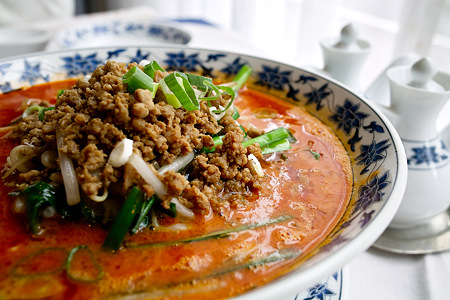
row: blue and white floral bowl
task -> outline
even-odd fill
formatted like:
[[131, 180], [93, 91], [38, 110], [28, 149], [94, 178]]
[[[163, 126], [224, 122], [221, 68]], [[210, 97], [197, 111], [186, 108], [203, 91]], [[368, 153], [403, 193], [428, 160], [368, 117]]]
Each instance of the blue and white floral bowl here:
[[[179, 47], [128, 47], [73, 50], [50, 53], [41, 53], [30, 56], [0, 60], [0, 91], [4, 93], [28, 85], [74, 77], [81, 77], [93, 71], [98, 65], [110, 60], [129, 62], [138, 62], [144, 59], [159, 61], [168, 70], [180, 69], [187, 72], [197, 72], [214, 77], [219, 72], [232, 76], [245, 64], [249, 64], [254, 71], [250, 83], [255, 88], [277, 96], [303, 107], [330, 127], [341, 140], [351, 159], [354, 179], [352, 199], [347, 209], [347, 218], [338, 224], [325, 243], [321, 244], [313, 256], [292, 272], [266, 285], [238, 297], [239, 300], [259, 299], [330, 299], [334, 292], [327, 285], [330, 280], [320, 281], [324, 278], [338, 279], [333, 274], [358, 254], [367, 249], [380, 236], [390, 223], [401, 201], [406, 186], [407, 164], [403, 146], [397, 133], [389, 121], [366, 101], [334, 81], [295, 67], [255, 57], [220, 51]], [[297, 292], [303, 289], [310, 292], [305, 297]]]

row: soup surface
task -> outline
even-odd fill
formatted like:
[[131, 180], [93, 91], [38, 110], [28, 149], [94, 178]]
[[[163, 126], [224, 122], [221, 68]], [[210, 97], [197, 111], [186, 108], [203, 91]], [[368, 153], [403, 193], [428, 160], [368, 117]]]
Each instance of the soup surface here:
[[[4, 185], [0, 187], [0, 298], [9, 299], [113, 299], [134, 295], [147, 299], [218, 299], [230, 297], [258, 287], [290, 271], [327, 236], [343, 215], [351, 194], [352, 182], [350, 161], [344, 148], [330, 129], [300, 108], [253, 89], [243, 89], [235, 102], [241, 116], [238, 121], [245, 127], [254, 125], [267, 131], [280, 127], [288, 128], [297, 140], [290, 150], [279, 153], [266, 154], [261, 162], [264, 172], [263, 186], [258, 193], [239, 198], [232, 206], [218, 214], [193, 219], [184, 230], [158, 229], [146, 228], [133, 235], [127, 235], [122, 247], [114, 253], [101, 249], [108, 232], [102, 224], [89, 225], [85, 220], [71, 221], [58, 216], [40, 220], [45, 232], [35, 238], [27, 231], [25, 215], [11, 213], [13, 200], [8, 194], [12, 189]], [[0, 125], [4, 126], [20, 114], [17, 110], [25, 98], [40, 98], [55, 103], [58, 90], [69, 88], [75, 81], [70, 80], [40, 85], [0, 96]], [[0, 164], [4, 164], [15, 142], [4, 137], [0, 145]], [[68, 254], [72, 258], [67, 265]]]

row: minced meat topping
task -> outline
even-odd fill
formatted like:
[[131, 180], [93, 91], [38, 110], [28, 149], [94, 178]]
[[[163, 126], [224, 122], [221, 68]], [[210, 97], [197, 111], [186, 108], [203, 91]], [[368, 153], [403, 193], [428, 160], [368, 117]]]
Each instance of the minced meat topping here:
[[[219, 122], [211, 114], [206, 101], [200, 101], [200, 109], [192, 111], [174, 107], [166, 102], [164, 94], [159, 89], [154, 98], [149, 90], [137, 89], [134, 94], [127, 92], [127, 85], [123, 83], [122, 76], [134, 66], [141, 67], [136, 64], [127, 64], [109, 61], [95, 70], [89, 79], [79, 79], [72, 88], [64, 91], [59, 97], [53, 110], [46, 110], [44, 120], [40, 122], [38, 112], [24, 117], [10, 136], [20, 140], [21, 144], [29, 146], [36, 154], [32, 161], [32, 167], [24, 172], [14, 172], [13, 176], [8, 177], [9, 183], [20, 190], [37, 180], [45, 178], [61, 178], [57, 156], [58, 151], [67, 155], [74, 163], [76, 175], [82, 194], [88, 198], [103, 194], [106, 189], [111, 197], [123, 199], [132, 186], [136, 185], [149, 196], [153, 195], [153, 190], [128, 163], [123, 166], [115, 168], [108, 163], [108, 157], [114, 147], [125, 138], [133, 140], [133, 151], [138, 154], [153, 168], [157, 169], [173, 162], [176, 158], [192, 152], [196, 153], [194, 160], [181, 174], [171, 170], [158, 177], [167, 186], [168, 195], [161, 200], [164, 207], [168, 208], [170, 199], [176, 197], [187, 207], [206, 214], [212, 206], [213, 211], [218, 212], [224, 207], [233, 206], [237, 196], [257, 190], [260, 186], [259, 176], [252, 173], [248, 155], [253, 154], [259, 159], [263, 157], [258, 145], [243, 147], [244, 133], [228, 112]], [[211, 153], [204, 153], [200, 151], [203, 147], [211, 148], [214, 144], [212, 136], [219, 133], [224, 136], [222, 144]], [[38, 156], [48, 151], [53, 154], [57, 163], [53, 166], [39, 162]], [[157, 71], [155, 82], [165, 77], [169, 73]], [[56, 141], [58, 133], [62, 139], [62, 145], [58, 150]]]

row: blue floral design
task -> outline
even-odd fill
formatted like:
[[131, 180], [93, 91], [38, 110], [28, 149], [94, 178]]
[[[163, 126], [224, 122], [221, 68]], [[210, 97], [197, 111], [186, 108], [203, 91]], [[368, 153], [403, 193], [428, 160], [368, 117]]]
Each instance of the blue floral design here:
[[337, 106], [337, 111], [329, 118], [337, 123], [338, 123], [338, 129], [342, 129], [346, 133], [349, 135], [352, 129], [355, 128], [359, 129], [362, 126], [364, 118], [365, 118], [369, 115], [365, 113], [360, 111], [359, 110], [359, 104], [354, 105], [349, 99], [346, 99], [344, 105], [345, 106]]
[[371, 220], [373, 215], [375, 212], [375, 210], [373, 210], [369, 212], [364, 212], [362, 215], [360, 221], [359, 219], [359, 223], [361, 224], [361, 227], [363, 227], [367, 225], [370, 221]]
[[66, 70], [69, 76], [82, 75], [86, 75], [93, 72], [95, 68], [103, 62], [97, 58], [97, 53], [93, 53], [84, 57], [79, 54], [75, 54], [73, 57], [64, 57], [60, 58], [66, 63], [62, 67]]
[[315, 102], [316, 106], [317, 111], [323, 108], [322, 101], [332, 94], [332, 92], [328, 87], [328, 83], [326, 83], [319, 88], [317, 89], [313, 87], [312, 88], [311, 92], [304, 94], [304, 95], [308, 100], [306, 104], [307, 105], [314, 104]]
[[0, 90], [3, 94], [4, 93], [8, 92], [12, 90], [11, 84], [8, 82], [3, 83], [5, 84], [0, 84]]
[[143, 53], [141, 49], [138, 49], [135, 56], [130, 58], [130, 62], [134, 62], [138, 63], [143, 60], [145, 60], [149, 57], [150, 53], [151, 52], [146, 53]]
[[107, 54], [107, 60], [114, 59], [112, 58], [118, 57], [120, 56], [122, 52], [124, 52], [127, 50], [124, 48], [120, 48], [122, 49], [117, 49], [112, 51], [108, 51]]
[[284, 86], [287, 85], [288, 87], [288, 92], [286, 95], [287, 98], [292, 98], [295, 102], [300, 100], [296, 98], [296, 94], [300, 91], [294, 89], [290, 81], [291, 71], [287, 71], [281, 72], [278, 66], [271, 68], [268, 66], [263, 65], [263, 70], [257, 73], [259, 80], [255, 83], [263, 86], [267, 86], [268, 90], [272, 89], [282, 91], [284, 90]]
[[5, 75], [7, 70], [11, 65], [11, 63], [6, 63], [1, 65], [0, 66], [0, 75]]
[[49, 75], [45, 76], [41, 73], [41, 63], [36, 63], [38, 64], [33, 65], [26, 60], [24, 60], [24, 66], [25, 68], [20, 78], [21, 81], [25, 81], [32, 85], [39, 79], [44, 79], [45, 81], [49, 81]]
[[212, 72], [213, 68], [208, 68], [203, 64], [199, 58], [199, 53], [192, 54], [187, 56], [184, 51], [182, 51], [178, 53], [167, 53], [168, 58], [164, 62], [167, 66], [168, 71], [180, 70], [184, 72], [197, 72], [199, 66], [201, 69], [202, 75], [207, 76], [213, 77]]
[[97, 25], [93, 27], [93, 32], [95, 33], [99, 33], [99, 34], [103, 33], [107, 33], [111, 30], [110, 29], [107, 25]]
[[336, 293], [329, 289], [327, 283], [321, 283], [316, 285], [309, 289], [308, 297], [307, 297], [302, 300], [309, 300], [318, 299], [323, 300], [327, 298], [327, 296], [335, 295]]
[[144, 27], [143, 24], [138, 24], [140, 23], [136, 24], [131, 23], [126, 25], [124, 31], [126, 32], [130, 32], [130, 33], [132, 32], [139, 31], [143, 30]]
[[432, 163], [438, 163], [442, 160], [444, 160], [448, 159], [448, 156], [444, 154], [445, 155], [439, 155], [436, 151], [436, 147], [434, 146], [429, 147], [425, 146], [421, 147], [415, 148], [412, 148], [414, 155], [407, 160], [408, 165], [413, 164], [418, 165], [425, 164], [429, 165]]
[[358, 211], [364, 211], [373, 204], [382, 200], [384, 193], [382, 190], [386, 188], [390, 183], [388, 180], [389, 176], [389, 170], [380, 177], [376, 175], [366, 184], [361, 186], [359, 190], [358, 199], [355, 204], [355, 208], [354, 209], [353, 214]]
[[225, 68], [221, 69], [221, 72], [225, 74], [227, 74], [227, 76], [231, 76], [236, 75], [239, 71], [245, 64], [245, 62], [241, 62], [241, 58], [239, 57], [232, 62], [233, 63], [227, 64], [227, 66]]
[[365, 166], [360, 173], [362, 175], [369, 171], [369, 166], [378, 161], [385, 159], [386, 155], [386, 150], [390, 147], [389, 140], [384, 140], [378, 143], [373, 139], [371, 145], [361, 145], [361, 153], [356, 159], [358, 165], [363, 165]]

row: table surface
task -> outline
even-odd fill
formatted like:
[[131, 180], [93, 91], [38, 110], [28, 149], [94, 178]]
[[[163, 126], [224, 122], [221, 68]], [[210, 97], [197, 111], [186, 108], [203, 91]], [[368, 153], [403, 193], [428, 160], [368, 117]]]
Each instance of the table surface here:
[[[347, 277], [343, 279], [347, 285], [347, 291], [340, 299], [363, 299], [367, 300], [396, 299], [420, 300], [425, 299], [450, 299], [450, 290], [449, 286], [450, 274], [450, 252], [422, 255], [406, 255], [389, 253], [372, 247], [354, 258], [347, 266]], [[200, 23], [184, 22], [177, 24], [192, 34], [192, 40], [188, 46], [223, 50], [255, 55], [265, 57], [264, 51], [253, 46], [241, 37], [231, 32], [226, 32]], [[108, 19], [120, 16], [120, 11], [112, 14], [101, 14], [96, 17], [91, 15], [88, 19], [93, 21], [97, 18]], [[46, 28], [59, 28], [58, 23], [49, 22]], [[143, 16], [152, 15], [151, 11], [136, 10]], [[220, 31], [221, 35], [213, 35], [207, 34], [211, 30]], [[76, 18], [70, 22], [73, 24], [77, 22]]]

